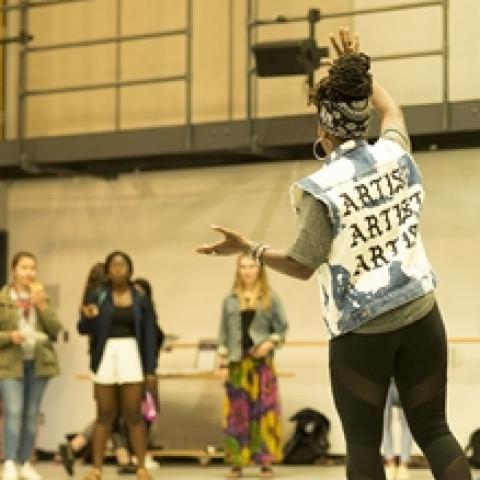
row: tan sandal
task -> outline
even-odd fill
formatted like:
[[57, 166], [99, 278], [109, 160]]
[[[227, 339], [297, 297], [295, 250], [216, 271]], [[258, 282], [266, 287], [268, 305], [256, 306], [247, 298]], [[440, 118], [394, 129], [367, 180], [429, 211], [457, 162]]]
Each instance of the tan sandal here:
[[240, 467], [235, 466], [234, 468], [233, 466], [227, 475], [227, 478], [240, 478], [242, 475], [242, 468]]
[[102, 476], [101, 471], [100, 471], [96, 469], [93, 469], [88, 472], [86, 476], [83, 477], [83, 480], [101, 480], [102, 478]]
[[136, 474], [136, 479], [139, 480], [153, 480], [151, 476], [148, 471], [144, 468], [138, 468]]
[[269, 466], [262, 466], [259, 474], [260, 478], [272, 478], [274, 477], [274, 473], [272, 468]]

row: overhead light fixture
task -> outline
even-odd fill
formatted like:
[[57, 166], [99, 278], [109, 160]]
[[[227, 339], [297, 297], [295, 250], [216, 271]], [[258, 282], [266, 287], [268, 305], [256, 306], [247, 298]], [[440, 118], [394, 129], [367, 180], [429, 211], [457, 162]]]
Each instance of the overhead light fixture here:
[[258, 77], [269, 77], [310, 74], [320, 66], [321, 59], [329, 56], [329, 51], [327, 47], [318, 47], [314, 39], [308, 38], [309, 39], [275, 41], [271, 42], [261, 42], [251, 46], [255, 59], [256, 68], [255, 72]]

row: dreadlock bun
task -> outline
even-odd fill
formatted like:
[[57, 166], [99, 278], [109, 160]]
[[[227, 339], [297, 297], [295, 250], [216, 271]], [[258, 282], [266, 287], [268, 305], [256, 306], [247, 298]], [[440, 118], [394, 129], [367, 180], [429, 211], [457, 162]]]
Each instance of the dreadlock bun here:
[[366, 99], [372, 95], [372, 76], [370, 72], [370, 58], [363, 53], [350, 53], [344, 55], [335, 61], [329, 71], [328, 76], [322, 79], [310, 95], [310, 102], [318, 106], [322, 100], [327, 100], [335, 102], [346, 102]]
[[370, 68], [370, 58], [362, 53], [352, 53], [339, 58], [330, 69], [329, 73], [330, 95], [332, 101], [353, 100], [358, 100], [368, 98], [372, 92], [372, 78], [369, 72]]

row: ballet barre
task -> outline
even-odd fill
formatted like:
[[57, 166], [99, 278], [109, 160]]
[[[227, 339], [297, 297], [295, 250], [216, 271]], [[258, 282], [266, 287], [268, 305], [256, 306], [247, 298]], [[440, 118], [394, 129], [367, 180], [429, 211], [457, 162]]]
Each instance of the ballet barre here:
[[[157, 379], [170, 379], [193, 380], [214, 380], [218, 381], [221, 379], [221, 375], [214, 371], [198, 371], [200, 372], [188, 371], [183, 372], [181, 371], [169, 371], [165, 372], [157, 372]], [[285, 371], [277, 372], [277, 377], [282, 378], [294, 378], [295, 374], [292, 372]], [[78, 380], [92, 380], [92, 375], [88, 373], [79, 373], [74, 376]]]
[[[329, 341], [327, 340], [292, 340], [284, 343], [283, 346], [288, 347], [328, 347]], [[447, 339], [449, 344], [480, 344], [480, 337], [451, 337]], [[170, 346], [170, 348], [175, 349], [197, 349], [199, 345], [197, 342], [191, 342], [187, 341], [183, 342], [179, 341], [174, 341]]]
[[[325, 341], [320, 340], [318, 341], [302, 341], [289, 341], [285, 342], [282, 346], [295, 347], [312, 347], [323, 346], [321, 347], [327, 346], [329, 342], [325, 340]], [[174, 341], [169, 346], [170, 349], [198, 349], [200, 343], [192, 341]]]

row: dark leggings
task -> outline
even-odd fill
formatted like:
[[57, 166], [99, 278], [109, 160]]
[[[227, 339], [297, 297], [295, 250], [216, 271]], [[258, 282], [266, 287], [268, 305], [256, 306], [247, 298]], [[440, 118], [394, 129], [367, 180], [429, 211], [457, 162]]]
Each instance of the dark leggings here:
[[386, 480], [380, 450], [384, 405], [391, 376], [395, 378], [404, 410], [414, 438], [428, 460], [435, 479], [442, 480], [471, 480], [469, 467], [462, 450], [448, 427], [445, 414], [446, 398], [447, 344], [443, 322], [437, 305], [422, 319], [396, 331], [379, 334], [346, 334], [330, 341], [330, 372], [334, 401], [342, 423], [347, 447], [347, 479], [352, 480]]

